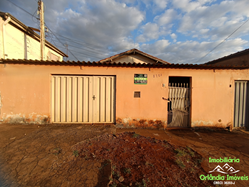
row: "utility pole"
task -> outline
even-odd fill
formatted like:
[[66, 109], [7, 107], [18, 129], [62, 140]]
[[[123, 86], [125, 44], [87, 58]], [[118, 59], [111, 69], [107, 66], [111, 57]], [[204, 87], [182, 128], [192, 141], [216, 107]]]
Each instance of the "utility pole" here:
[[45, 47], [45, 38], [44, 23], [44, 9], [43, 2], [40, 0], [38, 2], [38, 8], [40, 16], [40, 52], [41, 60], [46, 60], [44, 59]]

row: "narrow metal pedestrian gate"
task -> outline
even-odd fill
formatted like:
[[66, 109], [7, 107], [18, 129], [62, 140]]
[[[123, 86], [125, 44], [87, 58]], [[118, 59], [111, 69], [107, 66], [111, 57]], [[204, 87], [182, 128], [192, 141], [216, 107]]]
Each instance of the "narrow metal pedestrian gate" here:
[[249, 82], [247, 81], [235, 81], [235, 90], [234, 109], [234, 127], [246, 127], [248, 130], [249, 126], [249, 122], [248, 120], [249, 114], [248, 116], [249, 108]]
[[114, 84], [115, 78], [112, 76], [79, 76], [53, 75], [52, 78], [51, 100], [52, 122], [57, 123], [114, 123], [114, 101], [115, 95], [114, 88], [115, 82]]
[[169, 86], [168, 94], [169, 98], [168, 115], [168, 127], [188, 127], [189, 122], [189, 118], [190, 96], [190, 90], [188, 86], [188, 84], [182, 83], [170, 83]]

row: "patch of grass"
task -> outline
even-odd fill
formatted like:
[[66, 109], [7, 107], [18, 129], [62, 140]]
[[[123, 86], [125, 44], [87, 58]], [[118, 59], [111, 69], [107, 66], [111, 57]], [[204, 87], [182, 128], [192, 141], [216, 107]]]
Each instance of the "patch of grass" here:
[[138, 134], [134, 133], [133, 136], [133, 138], [139, 138], [141, 136]]
[[154, 143], [158, 143], [159, 141], [160, 140], [154, 139]]
[[169, 145], [167, 144], [162, 144], [163, 147], [168, 148], [169, 148]]
[[189, 152], [192, 158], [193, 156], [194, 158], [195, 154], [191, 149], [190, 147], [187, 147], [188, 152]]
[[146, 183], [145, 179], [142, 179], [143, 186], [146, 187], [147, 186]]
[[145, 179], [142, 179], [142, 182], [136, 182], [135, 185], [137, 187], [146, 187], [147, 186], [146, 181]]
[[196, 172], [195, 171], [195, 169], [191, 167], [190, 169], [189, 167], [189, 171], [192, 173]]
[[125, 174], [131, 174], [131, 169], [129, 168], [125, 168], [124, 171]]
[[111, 187], [117, 187], [117, 185], [114, 181], [110, 186]]
[[176, 162], [179, 167], [183, 169], [185, 168], [185, 166], [183, 162], [179, 159], [177, 159]]
[[73, 153], [74, 156], [77, 157], [79, 156], [79, 154], [78, 150], [74, 150]]
[[142, 187], [141, 183], [140, 182], [136, 182], [135, 185], [137, 187]]
[[115, 175], [118, 179], [120, 176], [121, 176], [119, 171], [117, 171]]
[[177, 154], [177, 156], [185, 156], [187, 153], [184, 151], [180, 149], [176, 149], [175, 151]]

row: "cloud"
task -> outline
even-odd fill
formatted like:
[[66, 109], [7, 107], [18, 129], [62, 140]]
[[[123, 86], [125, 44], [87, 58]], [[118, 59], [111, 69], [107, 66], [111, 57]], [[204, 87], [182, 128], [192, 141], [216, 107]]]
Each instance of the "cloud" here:
[[175, 43], [176, 41], [177, 35], [174, 33], [173, 33], [170, 35], [171, 37], [174, 41]]
[[170, 33], [170, 29], [172, 26], [172, 22], [175, 18], [177, 15], [176, 11], [172, 9], [167, 9], [165, 12], [160, 15], [156, 16], [153, 21], [154, 22], [149, 22], [142, 26], [141, 27], [140, 31], [141, 29], [142, 34], [140, 34], [137, 38], [137, 42], [146, 42], [151, 40], [155, 40], [159, 38], [160, 36], [169, 34]]
[[[223, 1], [219, 4], [213, 4], [209, 6], [198, 6], [193, 10], [184, 14], [180, 22], [180, 25], [177, 31], [185, 35], [192, 35], [199, 38], [206, 38], [211, 37], [212, 41], [221, 38], [225, 38], [241, 25], [245, 20], [249, 13], [245, 11], [249, 5], [249, 1], [238, 0], [240, 1]], [[234, 35], [234, 37], [238, 37], [238, 35]], [[249, 30], [244, 28], [247, 32]], [[230, 8], [233, 7], [233, 9]], [[192, 2], [187, 2], [190, 3]]]
[[170, 44], [171, 43], [167, 40], [166, 40], [162, 39], [164, 40], [159, 40], [152, 44], [142, 44], [141, 47], [142, 50], [147, 52], [151, 54], [156, 54], [164, 52], [167, 46], [168, 47]]
[[175, 8], [180, 9], [184, 12], [190, 12], [196, 9], [201, 6], [212, 2], [216, 0], [199, 0], [195, 1], [187, 0], [173, 0], [173, 2], [172, 3]]
[[84, 5], [79, 8], [77, 12], [70, 9], [62, 12], [60, 14], [57, 18], [57, 31], [65, 35], [67, 34], [72, 38], [91, 44], [96, 44], [110, 50], [118, 51], [121, 49], [126, 50], [132, 47], [138, 46], [130, 39], [130, 32], [137, 28], [139, 24], [143, 21], [144, 17], [143, 13], [137, 9], [133, 7], [124, 6], [124, 3], [118, 3], [113, 0], [103, 0], [98, 2], [94, 1], [86, 1]]
[[[193, 63], [209, 52], [215, 46], [238, 28], [248, 19], [249, 15], [248, 9], [249, 5], [249, 1], [243, 0], [171, 0], [101, 0], [97, 1], [85, 0], [60, 0], [60, 4], [55, 0], [43, 0], [45, 5], [45, 22], [56, 35], [63, 44], [59, 43], [51, 33], [47, 33], [48, 37], [46, 39], [50, 41], [60, 49], [66, 52], [64, 44], [69, 44], [69, 49], [81, 60], [98, 60], [124, 51], [133, 48], [138, 48], [153, 55], [173, 63]], [[203, 62], [227, 55], [243, 49], [249, 45], [247, 41], [249, 30], [248, 23], [247, 23], [237, 31], [225, 42], [201, 61]], [[9, 12], [18, 19], [28, 26], [39, 28], [39, 21], [21, 10], [6, 0], [0, 2], [0, 11]], [[36, 1], [10, 0], [20, 6], [35, 16], [38, 5]], [[73, 56], [69, 52], [70, 60], [75, 60]], [[71, 38], [71, 40], [61, 37], [61, 35]]]
[[[241, 39], [242, 38], [237, 38], [223, 43], [216, 52], [210, 54], [206, 56], [210, 51], [212, 49], [220, 43], [222, 41], [212, 42], [203, 42], [191, 41], [179, 42], [172, 44], [166, 41], [161, 42], [159, 41], [151, 45], [145, 44], [141, 45], [141, 49], [162, 59], [171, 63], [191, 63], [189, 64], [198, 63], [202, 63], [206, 62], [228, 55], [237, 51], [243, 50], [242, 46], [248, 43], [249, 42]], [[164, 43], [164, 45], [161, 44]]]
[[177, 12], [173, 9], [167, 9], [163, 14], [156, 17], [155, 17], [154, 21], [155, 19], [156, 23], [157, 21], [160, 26], [169, 24], [170, 23], [177, 17]]
[[153, 23], [149, 22], [142, 26], [141, 31], [142, 29], [143, 34], [139, 35], [137, 38], [137, 42], [144, 42], [155, 39], [158, 39], [159, 35], [159, 28], [157, 24], [155, 23]]
[[157, 6], [158, 7], [161, 9], [165, 9], [167, 6], [168, 0], [154, 0], [154, 2]]

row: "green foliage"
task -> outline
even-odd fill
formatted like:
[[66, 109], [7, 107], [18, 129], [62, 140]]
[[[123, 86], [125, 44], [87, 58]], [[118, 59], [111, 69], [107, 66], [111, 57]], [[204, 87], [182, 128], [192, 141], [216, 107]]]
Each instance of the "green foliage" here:
[[77, 157], [79, 156], [79, 154], [78, 150], [74, 150], [73, 153], [74, 156]]
[[189, 171], [192, 173], [196, 172], [195, 171], [195, 169], [191, 167], [190, 169], [189, 167]]
[[111, 187], [117, 187], [117, 185], [114, 181], [110, 186]]
[[194, 157], [195, 155], [195, 153], [190, 149], [192, 148], [187, 147], [187, 149], [191, 156]]
[[146, 183], [145, 179], [142, 179], [143, 186], [146, 187], [147, 186]]
[[168, 148], [169, 148], [169, 145], [167, 144], [162, 144], [163, 147]]
[[184, 151], [180, 149], [176, 149], [175, 152], [176, 150], [177, 156], [185, 156], [187, 153]]
[[125, 168], [124, 171], [125, 174], [131, 174], [131, 169], [129, 168]]
[[133, 136], [133, 138], [139, 138], [141, 136], [138, 134], [134, 133]]
[[185, 166], [183, 162], [179, 159], [177, 159], [176, 162], [179, 167], [183, 169], [184, 167], [185, 169]]

